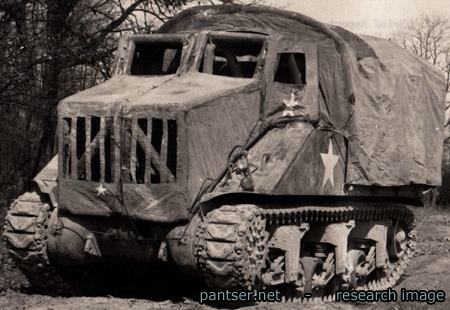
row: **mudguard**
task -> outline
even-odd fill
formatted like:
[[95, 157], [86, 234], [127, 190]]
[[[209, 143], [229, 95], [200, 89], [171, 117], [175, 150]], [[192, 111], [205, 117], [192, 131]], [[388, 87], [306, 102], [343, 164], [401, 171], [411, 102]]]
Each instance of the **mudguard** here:
[[58, 170], [58, 154], [52, 158], [52, 159], [39, 173], [33, 180], [37, 183], [42, 193], [48, 194], [54, 207], [58, 205], [55, 197], [55, 193], [54, 191], [57, 186]]

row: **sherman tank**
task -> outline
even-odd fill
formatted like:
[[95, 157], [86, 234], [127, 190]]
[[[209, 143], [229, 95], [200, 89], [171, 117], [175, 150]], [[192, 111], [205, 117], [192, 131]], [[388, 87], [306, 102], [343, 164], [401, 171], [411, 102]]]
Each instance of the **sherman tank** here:
[[211, 290], [231, 291], [280, 290], [284, 300], [313, 298], [331, 301], [336, 290], [376, 290], [392, 286], [398, 281], [414, 253], [415, 241], [414, 215], [409, 206], [440, 185], [444, 118], [445, 82], [439, 71], [426, 61], [388, 41], [373, 37], [356, 35], [339, 27], [329, 26], [298, 13], [263, 7], [224, 5], [191, 8], [173, 17], [154, 34], [127, 35], [119, 43], [112, 78], [104, 83], [64, 99], [58, 105], [58, 155], [34, 178], [41, 191], [21, 195], [7, 213], [4, 237], [11, 255], [38, 290], [52, 294], [65, 293], [69, 286], [59, 271], [63, 268], [101, 263], [114, 263], [151, 265], [161, 261], [188, 274], [202, 278]]

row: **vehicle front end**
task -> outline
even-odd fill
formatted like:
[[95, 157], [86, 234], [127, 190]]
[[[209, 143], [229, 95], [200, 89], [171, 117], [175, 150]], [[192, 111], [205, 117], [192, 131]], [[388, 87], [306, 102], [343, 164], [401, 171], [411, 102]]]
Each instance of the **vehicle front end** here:
[[[55, 261], [64, 265], [81, 264], [103, 260], [127, 260], [144, 263], [157, 259], [167, 260], [166, 239], [169, 232], [185, 226], [192, 218], [192, 208], [196, 197], [208, 179], [219, 178], [226, 167], [228, 153], [236, 144], [245, 144], [259, 118], [263, 82], [257, 78], [258, 53], [253, 59], [246, 58], [245, 76], [229, 77], [236, 72], [231, 69], [225, 75], [205, 74], [202, 68], [208, 66], [195, 57], [200, 53], [205, 53], [207, 34], [193, 35], [155, 35], [128, 37], [122, 40], [114, 78], [100, 85], [62, 100], [58, 108], [58, 186], [55, 200], [57, 205], [49, 220], [48, 250]], [[216, 34], [224, 45], [234, 37], [243, 42], [249, 41], [241, 35]], [[259, 46], [249, 51], [254, 54], [261, 51], [263, 39], [256, 35]], [[234, 46], [228, 53], [239, 48]]]

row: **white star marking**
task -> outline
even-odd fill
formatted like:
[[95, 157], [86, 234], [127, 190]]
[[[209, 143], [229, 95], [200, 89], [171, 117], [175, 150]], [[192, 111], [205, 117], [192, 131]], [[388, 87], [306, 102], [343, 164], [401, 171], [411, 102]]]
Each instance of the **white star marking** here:
[[294, 117], [295, 115], [293, 111], [285, 111], [287, 110], [283, 111], [283, 112], [282, 116], [285, 117], [287, 116]]
[[295, 96], [294, 91], [292, 91], [291, 96], [289, 100], [283, 100], [283, 101], [285, 105], [286, 106], [292, 109], [294, 109], [292, 108], [296, 106], [300, 103], [296, 100], [295, 101]]
[[99, 187], [95, 188], [99, 191], [98, 192], [97, 196], [104, 195], [104, 194], [107, 190], [107, 188], [105, 188], [101, 185], [103, 184], [100, 184]]
[[283, 98], [283, 102], [286, 107], [286, 109], [287, 110], [283, 111], [283, 117], [288, 116], [295, 116], [293, 111], [294, 109], [294, 107], [298, 106], [299, 103], [296, 99], [295, 101], [295, 96], [294, 91], [292, 91], [291, 96], [289, 100], [284, 100]]
[[334, 168], [339, 160], [339, 156], [333, 154], [333, 148], [332, 141], [330, 138], [329, 143], [328, 153], [320, 153], [323, 163], [325, 167], [325, 171], [323, 183], [323, 187], [324, 187], [329, 179], [330, 182], [333, 189], [334, 187]]

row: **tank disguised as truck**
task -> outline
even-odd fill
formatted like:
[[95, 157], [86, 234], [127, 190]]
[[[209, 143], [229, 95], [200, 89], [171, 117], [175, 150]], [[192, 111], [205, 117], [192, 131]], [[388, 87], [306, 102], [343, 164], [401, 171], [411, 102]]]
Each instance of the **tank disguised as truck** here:
[[203, 278], [212, 290], [280, 290], [286, 299], [311, 297], [329, 300], [335, 290], [380, 289], [395, 285], [413, 255], [415, 242], [414, 216], [407, 205], [440, 184], [444, 118], [445, 82], [439, 71], [424, 60], [385, 40], [351, 33], [341, 28], [329, 26], [297, 13], [262, 7], [227, 5], [190, 8], [163, 25], [156, 34], [124, 36], [119, 43], [113, 77], [104, 83], [62, 100], [58, 107], [58, 155], [36, 178], [42, 193], [27, 193], [17, 199], [7, 214], [4, 236], [10, 252], [34, 286], [45, 292], [63, 292], [67, 287], [58, 268], [100, 262], [132, 262], [143, 265], [163, 260], [187, 273]]

